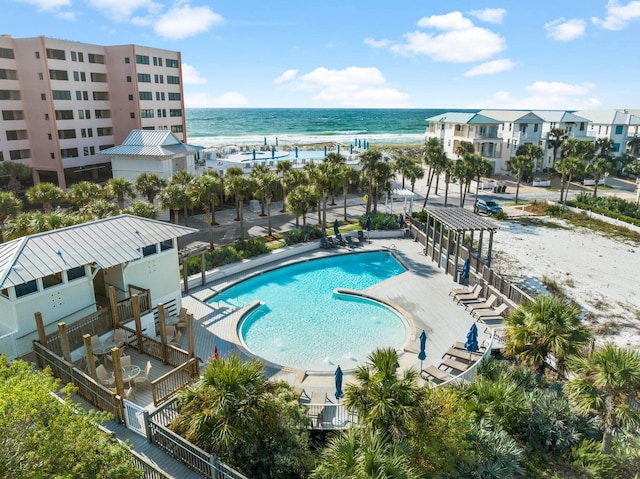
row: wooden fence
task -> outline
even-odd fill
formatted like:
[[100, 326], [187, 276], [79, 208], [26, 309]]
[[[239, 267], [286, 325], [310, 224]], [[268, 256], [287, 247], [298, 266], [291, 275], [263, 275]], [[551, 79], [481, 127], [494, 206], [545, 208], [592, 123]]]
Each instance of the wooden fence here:
[[175, 398], [147, 416], [147, 426], [149, 433], [149, 441], [166, 453], [207, 479], [247, 479], [246, 477], [220, 461], [212, 454], [206, 452], [172, 431], [167, 427], [178, 414]]
[[152, 394], [154, 406], [161, 404], [174, 395], [174, 393], [183, 387], [196, 381], [199, 377], [199, 358], [192, 358], [179, 366], [153, 381], [151, 383]]

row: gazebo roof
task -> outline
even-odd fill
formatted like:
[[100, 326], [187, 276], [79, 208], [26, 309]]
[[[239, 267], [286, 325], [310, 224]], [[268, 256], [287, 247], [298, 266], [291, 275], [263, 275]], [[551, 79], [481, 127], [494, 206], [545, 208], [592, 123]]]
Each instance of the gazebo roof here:
[[481, 217], [466, 209], [459, 207], [452, 206], [444, 207], [428, 206], [424, 209], [429, 215], [435, 218], [450, 229], [458, 231], [465, 230], [488, 230], [493, 232], [498, 229], [494, 222]]

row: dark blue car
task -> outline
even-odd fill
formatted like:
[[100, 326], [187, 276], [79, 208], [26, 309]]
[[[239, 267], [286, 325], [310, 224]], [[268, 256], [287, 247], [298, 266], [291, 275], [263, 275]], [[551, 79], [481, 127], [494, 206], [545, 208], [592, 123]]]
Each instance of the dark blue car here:
[[488, 200], [478, 199], [475, 205], [474, 210], [475, 213], [482, 213], [486, 214], [490, 216], [498, 213], [502, 211], [502, 209], [496, 202], [492, 200]]

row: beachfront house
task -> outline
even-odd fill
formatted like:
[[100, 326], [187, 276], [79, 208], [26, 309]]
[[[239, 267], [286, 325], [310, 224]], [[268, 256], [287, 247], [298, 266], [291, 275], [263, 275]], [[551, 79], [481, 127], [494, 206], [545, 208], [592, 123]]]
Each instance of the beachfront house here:
[[168, 180], [176, 171], [183, 170], [196, 175], [196, 168], [201, 161], [200, 154], [203, 148], [182, 143], [170, 130], [132, 130], [121, 145], [115, 146], [101, 151], [100, 154], [110, 156], [113, 178], [123, 177], [133, 181], [142, 173], [153, 173]]
[[589, 119], [589, 125], [588, 132], [589, 136], [596, 138], [609, 138], [613, 143], [613, 149], [612, 154], [617, 157], [628, 152], [628, 142], [634, 138], [640, 136], [640, 111], [636, 110], [604, 110], [600, 111], [586, 110], [575, 112], [579, 115]]
[[72, 323], [109, 304], [108, 293], [110, 285], [114, 288], [117, 300], [125, 299], [137, 288], [149, 290], [153, 305], [170, 304], [177, 310], [181, 305], [181, 285], [179, 275], [178, 248], [177, 239], [196, 231], [194, 229], [154, 220], [124, 214], [42, 233], [26, 236], [0, 245], [0, 353], [12, 358], [26, 354], [31, 350], [31, 341], [37, 337], [35, 313], [41, 312], [47, 333], [56, 329], [58, 322]]

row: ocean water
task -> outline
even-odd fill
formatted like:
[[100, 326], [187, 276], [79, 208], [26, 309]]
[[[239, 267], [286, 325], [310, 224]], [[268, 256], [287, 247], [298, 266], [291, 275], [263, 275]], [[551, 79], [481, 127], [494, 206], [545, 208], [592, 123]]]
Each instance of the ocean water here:
[[190, 144], [208, 147], [219, 147], [229, 145], [274, 145], [282, 146], [307, 145], [328, 143], [353, 144], [356, 140], [367, 141], [373, 146], [388, 144], [421, 144], [424, 140], [424, 133], [427, 125], [426, 118], [453, 110], [438, 109], [314, 109], [256, 108], [226, 109], [191, 108], [186, 110], [187, 136]]

